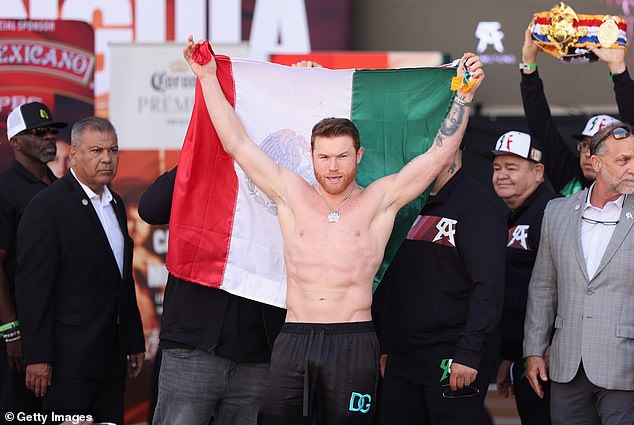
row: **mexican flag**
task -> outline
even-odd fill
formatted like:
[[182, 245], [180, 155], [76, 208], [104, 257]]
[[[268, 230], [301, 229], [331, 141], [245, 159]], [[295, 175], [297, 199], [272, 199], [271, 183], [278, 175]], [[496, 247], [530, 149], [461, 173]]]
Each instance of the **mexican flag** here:
[[[251, 139], [280, 165], [296, 172], [311, 183], [315, 183], [311, 162], [310, 137], [312, 126], [324, 117], [348, 117], [358, 126], [365, 153], [359, 167], [357, 182], [364, 187], [380, 177], [399, 171], [404, 164], [429, 148], [449, 108], [453, 95], [449, 87], [456, 70], [448, 68], [425, 68], [390, 70], [331, 70], [319, 68], [294, 68], [263, 62], [216, 56], [218, 67], [217, 74], [225, 95], [244, 124]], [[222, 289], [240, 296], [278, 306], [285, 306], [286, 285], [283, 242], [278, 222], [276, 206], [245, 174], [224, 151], [211, 122], [197, 82], [194, 109], [181, 153], [173, 198], [167, 267], [174, 276], [194, 283]], [[400, 211], [382, 265], [375, 279], [375, 288], [426, 198], [425, 194]]]

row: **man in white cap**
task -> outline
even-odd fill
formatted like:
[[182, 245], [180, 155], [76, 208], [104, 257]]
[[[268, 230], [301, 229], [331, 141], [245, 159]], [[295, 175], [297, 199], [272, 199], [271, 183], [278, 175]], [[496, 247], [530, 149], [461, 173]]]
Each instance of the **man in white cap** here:
[[22, 343], [19, 322], [16, 314], [14, 278], [17, 265], [16, 258], [16, 236], [18, 224], [29, 201], [40, 191], [57, 179], [46, 163], [55, 159], [57, 134], [61, 128], [67, 127], [67, 124], [54, 120], [47, 106], [37, 101], [18, 106], [7, 117], [7, 137], [15, 153], [15, 159], [11, 167], [0, 176], [0, 327], [8, 327], [3, 333], [0, 342], [0, 411], [15, 410], [32, 411], [42, 405], [25, 386], [22, 362]]
[[[544, 91], [543, 83], [537, 69], [536, 58], [540, 48], [531, 40], [531, 32], [527, 29], [522, 49], [521, 78], [521, 94], [528, 126], [531, 134], [543, 143], [545, 173], [555, 190], [567, 196], [589, 186], [597, 178], [590, 161], [589, 143], [592, 136], [601, 129], [621, 121], [607, 115], [597, 115], [589, 119], [582, 133], [571, 136], [579, 140], [577, 147], [579, 158], [567, 147], [552, 118], [549, 106]], [[634, 123], [634, 82], [629, 75], [625, 62], [625, 49], [613, 48], [592, 48], [593, 53], [603, 62], [608, 65], [614, 86], [615, 97], [622, 122]]]
[[[585, 179], [590, 183], [596, 179], [596, 173], [592, 166], [589, 146], [593, 136], [600, 130], [612, 125], [621, 123], [620, 121], [608, 115], [597, 115], [590, 118], [587, 122], [581, 134], [572, 134], [571, 136], [579, 141], [576, 146], [580, 155], [579, 160], [579, 165]], [[580, 181], [584, 188], [588, 184], [584, 184]]]
[[519, 414], [523, 425], [550, 425], [548, 398], [541, 399], [536, 396], [525, 377], [522, 350], [525, 311], [527, 302], [528, 286], [535, 261], [540, 238], [542, 217], [547, 203], [557, 196], [544, 182], [544, 168], [542, 152], [530, 135], [516, 131], [510, 131], [502, 135], [498, 140], [494, 149], [489, 154], [493, 159], [493, 176], [492, 181], [495, 192], [504, 202], [510, 210], [507, 218], [508, 236], [506, 251], [506, 267], [504, 303], [500, 328], [502, 340], [501, 349], [503, 360], [498, 370], [497, 384], [499, 393], [506, 397], [514, 393]]

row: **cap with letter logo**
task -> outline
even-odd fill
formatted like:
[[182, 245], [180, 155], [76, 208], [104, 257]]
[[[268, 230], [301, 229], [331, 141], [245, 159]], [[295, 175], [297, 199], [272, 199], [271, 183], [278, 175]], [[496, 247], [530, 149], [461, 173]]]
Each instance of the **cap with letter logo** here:
[[40, 102], [33, 102], [23, 104], [15, 108], [9, 115], [7, 119], [7, 135], [9, 140], [16, 135], [23, 131], [43, 127], [47, 127], [64, 128], [68, 126], [66, 123], [55, 121], [48, 107]]
[[494, 156], [506, 155], [512, 155], [516, 156], [539, 163], [542, 163], [542, 151], [536, 147], [536, 144], [529, 134], [517, 131], [509, 131], [500, 136], [495, 145], [495, 149], [489, 152], [486, 152], [482, 155], [492, 160]]
[[582, 140], [586, 137], [592, 137], [600, 130], [614, 124], [623, 124], [618, 120], [608, 115], [597, 115], [592, 117], [588, 120], [584, 129], [581, 134], [573, 134], [570, 136], [578, 140]]

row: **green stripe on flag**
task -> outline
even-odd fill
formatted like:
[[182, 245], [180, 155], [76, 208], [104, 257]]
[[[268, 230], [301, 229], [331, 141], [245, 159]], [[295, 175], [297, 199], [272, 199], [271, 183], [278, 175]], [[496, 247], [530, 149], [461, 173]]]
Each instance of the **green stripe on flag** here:
[[[380, 177], [398, 172], [406, 163], [430, 147], [449, 109], [453, 94], [450, 88], [450, 82], [455, 73], [455, 69], [445, 68], [420, 68], [414, 69], [356, 71], [353, 77], [353, 86], [351, 119], [359, 127], [361, 143], [365, 151], [356, 181], [364, 187]], [[421, 197], [404, 207], [397, 216], [393, 232], [386, 249], [384, 259], [375, 278], [373, 289], [377, 286], [400, 244], [404, 238], [427, 198], [429, 192], [425, 192]]]

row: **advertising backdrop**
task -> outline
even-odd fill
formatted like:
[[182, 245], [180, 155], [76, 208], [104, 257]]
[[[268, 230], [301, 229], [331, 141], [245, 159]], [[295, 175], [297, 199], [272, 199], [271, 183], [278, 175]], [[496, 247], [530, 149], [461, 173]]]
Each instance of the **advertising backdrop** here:
[[[6, 119], [12, 109], [26, 102], [38, 101], [47, 104], [56, 120], [72, 122], [81, 117], [93, 114], [94, 109], [93, 94], [93, 74], [95, 62], [94, 47], [94, 33], [91, 26], [83, 22], [46, 20], [34, 21], [0, 19], [0, 170], [6, 169], [14, 155], [8, 143], [6, 131]], [[70, 129], [64, 129], [59, 138], [69, 142]]]
[[[166, 226], [149, 226], [139, 218], [136, 209], [141, 194], [156, 177], [176, 165], [192, 109], [194, 78], [182, 58], [182, 45], [188, 35], [211, 39], [218, 53], [271, 60], [285, 65], [309, 58], [329, 68], [373, 68], [433, 65], [445, 63], [467, 50], [480, 54], [486, 64], [487, 80], [478, 94], [481, 111], [493, 117], [474, 117], [469, 126], [465, 168], [489, 188], [491, 164], [480, 156], [506, 130], [525, 130], [519, 96], [519, 63], [524, 30], [534, 12], [551, 9], [555, 0], [510, 1], [506, 0], [435, 0], [431, 1], [389, 0], [285, 0], [282, 8], [279, 0], [0, 0], [0, 168], [7, 166], [13, 154], [6, 141], [6, 117], [10, 110], [23, 102], [40, 101], [50, 106], [56, 119], [71, 123], [80, 117], [95, 114], [111, 119], [118, 131], [122, 151], [118, 175], [112, 187], [123, 196], [128, 206], [128, 228], [135, 241], [134, 277], [147, 345], [146, 364], [141, 379], [129, 380], [126, 403], [126, 424], [147, 423], [152, 404], [159, 326], [167, 271], [164, 265], [169, 232]], [[611, 83], [605, 63], [568, 65], [540, 54], [539, 67], [554, 114], [575, 115], [559, 122], [565, 135], [583, 126], [585, 113], [616, 112]], [[570, 2], [577, 12], [620, 15], [628, 22], [628, 38], [632, 39], [634, 0], [577, 0]], [[69, 141], [68, 129], [60, 137]], [[630, 53], [626, 61], [633, 66]]]
[[352, 10], [353, 0], [285, 0], [282, 8], [278, 0], [1, 0], [0, 18], [29, 19], [56, 19], [84, 21], [92, 25], [95, 31], [96, 66], [95, 71], [95, 104], [97, 115], [108, 117], [108, 100], [111, 65], [109, 45], [113, 43], [143, 42], [158, 43], [169, 41], [184, 42], [190, 33], [196, 38], [207, 38], [216, 43], [236, 44], [249, 40], [249, 56], [264, 59], [271, 53], [305, 53], [315, 50], [348, 50], [352, 48]]

